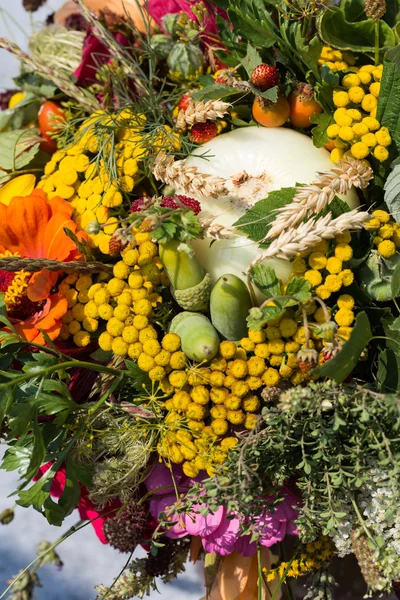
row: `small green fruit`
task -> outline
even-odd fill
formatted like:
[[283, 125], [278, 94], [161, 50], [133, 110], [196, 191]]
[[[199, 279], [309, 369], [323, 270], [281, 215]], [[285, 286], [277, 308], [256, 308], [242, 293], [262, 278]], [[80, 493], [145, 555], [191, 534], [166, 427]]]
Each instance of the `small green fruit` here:
[[210, 360], [217, 354], [220, 341], [217, 332], [207, 317], [201, 314], [190, 312], [184, 312], [177, 315], [172, 321], [170, 327], [170, 333], [176, 333], [180, 337], [182, 350], [189, 359], [199, 363]]
[[205, 310], [208, 306], [209, 299], [212, 285], [210, 276], [205, 271], [190, 248], [177, 240], [172, 240], [164, 244], [159, 244], [159, 255], [168, 276], [172, 285], [172, 292], [178, 304], [186, 310], [198, 311]]
[[232, 274], [227, 274], [221, 276], [217, 281], [212, 290], [210, 298], [210, 310], [212, 323], [217, 330], [225, 339], [236, 341], [247, 336], [247, 327], [246, 320], [252, 305], [250, 294], [246, 285], [240, 278]]

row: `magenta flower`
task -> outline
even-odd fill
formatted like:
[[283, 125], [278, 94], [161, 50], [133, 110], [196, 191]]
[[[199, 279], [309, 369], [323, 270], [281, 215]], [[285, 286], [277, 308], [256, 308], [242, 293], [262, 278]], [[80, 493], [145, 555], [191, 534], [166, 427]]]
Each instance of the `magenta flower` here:
[[[206, 504], [195, 504], [189, 513], [176, 513], [170, 514], [170, 510], [177, 501], [170, 471], [162, 464], [158, 464], [145, 482], [147, 490], [153, 492], [153, 496], [150, 502], [150, 513], [157, 521], [161, 513], [168, 513], [171, 524], [166, 533], [167, 537], [176, 539], [191, 535], [200, 537], [205, 551], [209, 553], [216, 553], [224, 556], [236, 551], [245, 557], [251, 557], [257, 552], [257, 544], [251, 541], [250, 536], [240, 536], [241, 522], [237, 516], [232, 514], [228, 515], [226, 507], [221, 506], [212, 514], [201, 515], [201, 510]], [[283, 492], [283, 500], [275, 507], [267, 508], [268, 501], [272, 502], [272, 498], [267, 498], [265, 512], [260, 516], [256, 517], [253, 524], [261, 535], [259, 542], [263, 545], [268, 547], [283, 540], [286, 535], [298, 533], [294, 522], [298, 515], [298, 509], [299, 499], [286, 489]], [[177, 488], [179, 494], [187, 492], [195, 481], [184, 476], [180, 468], [174, 465], [173, 474]]]

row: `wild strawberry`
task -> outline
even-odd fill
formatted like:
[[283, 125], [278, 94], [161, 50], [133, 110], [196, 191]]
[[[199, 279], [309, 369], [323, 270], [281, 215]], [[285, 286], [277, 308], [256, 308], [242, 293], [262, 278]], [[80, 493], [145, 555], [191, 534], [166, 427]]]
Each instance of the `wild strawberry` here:
[[152, 200], [151, 199], [150, 197], [143, 197], [133, 201], [130, 207], [130, 208], [129, 212], [132, 213], [137, 212], [141, 212], [145, 210], [147, 203]]
[[[193, 211], [196, 216], [201, 210], [201, 206], [199, 202], [193, 198], [188, 197], [183, 195], [176, 195], [176, 198], [187, 208]], [[162, 199], [161, 205], [168, 208], [175, 209], [179, 208], [179, 206], [176, 202], [172, 196], [167, 196]]]
[[184, 110], [185, 111], [188, 107], [190, 103], [191, 99], [191, 97], [189, 93], [185, 93], [181, 98], [179, 101], [178, 105], [178, 109], [180, 110]]
[[277, 85], [279, 80], [279, 72], [277, 68], [273, 66], [262, 63], [252, 71], [250, 79], [251, 83], [258, 89], [261, 91], [265, 91]]
[[208, 120], [203, 123], [195, 123], [192, 127], [190, 134], [191, 139], [194, 143], [201, 144], [206, 142], [212, 139], [217, 135], [218, 129], [216, 123]]
[[303, 374], [306, 374], [315, 366], [311, 363], [302, 361], [298, 361], [298, 365], [299, 369]]

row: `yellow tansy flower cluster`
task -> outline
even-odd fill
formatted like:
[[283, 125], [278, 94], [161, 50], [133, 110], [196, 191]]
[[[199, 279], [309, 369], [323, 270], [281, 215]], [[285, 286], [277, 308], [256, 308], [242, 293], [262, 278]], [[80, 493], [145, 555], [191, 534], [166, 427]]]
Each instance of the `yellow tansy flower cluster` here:
[[327, 132], [329, 138], [334, 141], [335, 147], [331, 153], [332, 161], [337, 162], [348, 153], [355, 158], [364, 159], [371, 154], [382, 163], [390, 157], [388, 149], [392, 141], [389, 131], [386, 127], [381, 127], [379, 122], [376, 118], [383, 66], [364, 65], [356, 72], [347, 74], [341, 79], [342, 89], [335, 89], [333, 95], [333, 101], [336, 107], [334, 114], [335, 123], [329, 126]]
[[393, 220], [388, 212], [381, 210], [376, 210], [372, 213], [372, 217], [365, 225], [366, 229], [372, 232], [374, 244], [377, 248], [378, 253], [385, 258], [390, 258], [396, 254], [396, 252], [400, 250], [400, 224]]
[[298, 559], [296, 558], [290, 562], [282, 562], [277, 568], [271, 569], [263, 569], [264, 576], [267, 582], [273, 581], [277, 577], [283, 582], [288, 577], [293, 578], [297, 578], [309, 572], [319, 570], [326, 563], [330, 563], [335, 554], [335, 547], [333, 542], [328, 536], [323, 536], [317, 541], [306, 544], [305, 551], [300, 554]]
[[[353, 251], [351, 245], [351, 234], [348, 232], [338, 235], [331, 243], [325, 240], [317, 244], [307, 253], [295, 258], [292, 264], [293, 276], [302, 276], [309, 282], [315, 295], [325, 301], [332, 297], [333, 300], [336, 294], [353, 283], [354, 277], [352, 270], [346, 267], [346, 263], [353, 257]], [[354, 314], [351, 319], [345, 319], [340, 322], [334, 317], [339, 326], [338, 335], [347, 340], [351, 331], [350, 326], [354, 319]], [[322, 322], [319, 317], [319, 313], [317, 311], [318, 318], [316, 318], [317, 322]]]
[[88, 289], [89, 301], [85, 307], [85, 316], [106, 321], [106, 331], [102, 332], [98, 339], [99, 347], [105, 351], [111, 351], [116, 355], [122, 357], [126, 356], [137, 361], [141, 369], [149, 373], [150, 377], [156, 381], [164, 376], [164, 368], [154, 360], [160, 349], [157, 339], [158, 333], [150, 323], [154, 309], [162, 300], [157, 290], [161, 283], [167, 286], [168, 280], [162, 269], [162, 265], [158, 255], [158, 246], [150, 240], [150, 233], [135, 232], [136, 246], [131, 245], [124, 249], [121, 255], [122, 259], [113, 266], [113, 277], [106, 282], [95, 284]]
[[333, 72], [343, 70], [347, 70], [355, 65], [355, 59], [354, 55], [350, 52], [343, 52], [326, 45], [324, 45], [322, 49], [318, 63], [321, 67], [327, 65]]
[[[93, 285], [93, 277], [88, 274], [79, 275], [78, 273], [70, 273], [58, 286], [58, 291], [67, 299], [68, 305], [68, 310], [62, 318], [62, 327], [59, 335], [59, 339], [64, 341], [72, 337], [73, 342], [79, 347], [86, 347], [94, 336], [90, 336], [97, 331], [99, 323], [97, 319], [86, 314], [85, 308], [90, 299], [89, 296], [89, 290]], [[108, 275], [103, 273], [96, 276], [97, 285], [102, 285], [102, 281], [108, 278]]]

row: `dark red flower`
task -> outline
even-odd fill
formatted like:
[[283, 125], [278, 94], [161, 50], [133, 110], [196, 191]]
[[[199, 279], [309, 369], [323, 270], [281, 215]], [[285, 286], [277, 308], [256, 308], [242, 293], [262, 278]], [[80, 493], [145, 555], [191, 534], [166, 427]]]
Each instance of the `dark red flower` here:
[[[78, 68], [75, 70], [74, 75], [77, 79], [77, 85], [82, 86], [92, 85], [96, 81], [96, 73], [99, 67], [111, 61], [111, 52], [93, 33], [92, 28], [89, 28], [85, 37], [81, 62]], [[120, 45], [125, 47], [129, 45], [129, 41], [122, 33], [114, 33], [112, 34]]]

